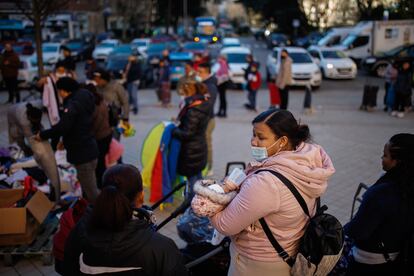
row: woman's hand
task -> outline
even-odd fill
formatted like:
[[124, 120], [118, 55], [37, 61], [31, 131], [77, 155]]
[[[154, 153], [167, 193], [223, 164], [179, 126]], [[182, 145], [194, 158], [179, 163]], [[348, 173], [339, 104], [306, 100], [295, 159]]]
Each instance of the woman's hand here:
[[229, 181], [227, 177], [223, 180], [223, 182], [222, 187], [225, 192], [226, 193], [237, 190], [238, 188], [238, 186], [234, 183], [231, 181]]

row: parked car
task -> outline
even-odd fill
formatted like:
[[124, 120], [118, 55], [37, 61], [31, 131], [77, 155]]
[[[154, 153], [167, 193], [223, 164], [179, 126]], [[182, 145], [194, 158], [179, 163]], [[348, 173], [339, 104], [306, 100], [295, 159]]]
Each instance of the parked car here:
[[344, 51], [348, 56], [359, 63], [361, 61], [369, 56], [376, 55], [382, 52], [385, 52], [406, 44], [414, 44], [414, 20], [390, 20], [386, 21], [382, 20], [380, 21], [362, 21], [356, 25], [345, 39], [341, 43], [337, 48]]
[[269, 49], [271, 49], [274, 47], [280, 46], [281, 47], [291, 45], [291, 41], [289, 39], [285, 34], [279, 33], [271, 33], [267, 38], [267, 44]]
[[294, 41], [294, 45], [300, 47], [307, 48], [312, 45], [317, 45], [318, 41], [323, 37], [323, 34], [319, 32], [312, 32], [306, 36], [298, 38]]
[[325, 78], [340, 79], [355, 79], [357, 72], [357, 67], [354, 61], [348, 57], [341, 51], [330, 48], [324, 47], [312, 46], [308, 48], [308, 51], [313, 58], [313, 59], [319, 66]]
[[[240, 85], [245, 82], [244, 76], [245, 72], [244, 70], [248, 67], [247, 61], [246, 59], [247, 55], [251, 54], [251, 49], [244, 47], [227, 47], [220, 50], [220, 55], [226, 56], [231, 74], [230, 80], [233, 84]], [[213, 66], [212, 71], [217, 72], [219, 68], [219, 64], [215, 63]]]
[[159, 61], [161, 57], [163, 51], [167, 49], [171, 52], [174, 52], [179, 50], [180, 49], [180, 45], [175, 41], [169, 41], [171, 42], [159, 43], [151, 43], [148, 48], [147, 51], [147, 58], [149, 63], [153, 66], [158, 66]]
[[[18, 73], [18, 78], [19, 86], [25, 88], [30, 87], [38, 77], [38, 71], [37, 60], [32, 56], [20, 56], [20, 65]], [[46, 68], [49, 69], [51, 68]]]
[[147, 38], [136, 38], [131, 41], [131, 45], [132, 45], [137, 48], [139, 52], [144, 53], [146, 53], [147, 49], [148, 49], [151, 39]]
[[80, 39], [76, 39], [74, 40], [70, 40], [64, 45], [67, 47], [71, 50], [71, 54], [74, 59], [78, 61], [83, 60], [87, 58], [92, 56], [92, 53], [94, 49], [93, 44], [84, 42], [84, 41]]
[[265, 35], [265, 28], [251, 28], [251, 32], [252, 32], [256, 40], [265, 40], [266, 36]]
[[369, 72], [379, 77], [384, 77], [385, 70], [389, 63], [393, 60], [410, 59], [414, 60], [414, 44], [406, 45], [400, 46], [386, 52], [380, 53], [374, 56], [370, 56], [366, 58], [362, 61], [362, 67]]
[[186, 44], [185, 42], [182, 48], [182, 51], [185, 52], [191, 53], [195, 55], [196, 54], [200, 54], [203, 56], [208, 56], [209, 54], [209, 52], [206, 45], [202, 43], [198, 42], [187, 42]]
[[189, 52], [173, 52], [169, 54], [170, 64], [170, 78], [173, 86], [177, 84], [178, 80], [183, 76], [184, 76], [186, 62], [191, 61], [193, 58], [193, 53]]
[[120, 41], [116, 39], [105, 39], [107, 40], [103, 40], [102, 43], [98, 44], [94, 50], [92, 55], [95, 60], [102, 61], [106, 61], [108, 57], [108, 56], [114, 49], [116, 47], [120, 44]]
[[237, 38], [231, 38], [227, 37], [222, 39], [222, 48], [231, 47], [241, 47], [241, 43], [239, 39]]
[[339, 45], [348, 34], [352, 31], [353, 27], [334, 27], [336, 28], [332, 28], [328, 31], [326, 33], [318, 42], [317, 45], [320, 46], [324, 46], [328, 47], [336, 45]]
[[281, 50], [284, 49], [288, 50], [289, 55], [292, 60], [292, 80], [293, 78], [292, 86], [306, 86], [310, 84], [314, 89], [319, 88], [322, 82], [322, 75], [318, 65], [313, 61], [309, 53], [305, 49], [298, 47], [275, 47], [272, 52], [268, 55], [266, 63], [266, 70], [267, 78], [276, 78], [281, 62]]
[[[51, 65], [51, 66], [57, 63], [60, 57], [61, 45], [60, 43], [43, 43], [42, 45], [43, 59], [43, 63], [46, 65]], [[36, 54], [35, 57], [36, 59]]]

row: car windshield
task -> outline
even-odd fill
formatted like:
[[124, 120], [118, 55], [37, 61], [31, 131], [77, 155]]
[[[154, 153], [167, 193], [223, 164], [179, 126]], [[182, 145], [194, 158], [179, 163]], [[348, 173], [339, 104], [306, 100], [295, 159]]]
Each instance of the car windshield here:
[[188, 43], [184, 45], [184, 49], [193, 50], [204, 50], [205, 48], [205, 46], [203, 44], [199, 43]]
[[115, 59], [110, 59], [108, 60], [107, 69], [112, 70], [123, 70], [126, 66], [128, 62], [128, 59], [126, 58], [121, 58], [123, 59], [117, 58]]
[[348, 35], [341, 44], [342, 46], [346, 46], [347, 47], [351, 45], [357, 37], [356, 35]]
[[290, 58], [292, 59], [293, 63], [312, 63], [312, 61], [310, 57], [307, 53], [301, 53], [295, 52], [293, 53], [289, 53]]
[[53, 46], [45, 45], [47, 46], [42, 46], [42, 51], [45, 52], [57, 52], [58, 48], [57, 46]]
[[112, 48], [116, 46], [112, 43], [102, 43], [98, 45], [97, 48]]
[[67, 47], [70, 49], [77, 49], [81, 48], [82, 44], [81, 42], [69, 42], [71, 43], [67, 43]]
[[346, 58], [346, 56], [343, 52], [339, 51], [322, 51], [322, 54], [324, 58], [331, 59], [337, 59]]
[[148, 44], [144, 41], [134, 41], [132, 44], [139, 47], [145, 46]]
[[113, 52], [114, 53], [131, 53], [132, 51], [131, 47], [128, 45], [126, 46], [120, 46], [115, 48]]
[[228, 63], [235, 63], [240, 64], [247, 63], [246, 58], [247, 54], [245, 53], [228, 53], [227, 55]]
[[164, 50], [165, 48], [166, 50], [166, 44], [162, 43], [159, 43], [155, 44], [151, 44], [148, 49], [148, 52], [160, 52]]

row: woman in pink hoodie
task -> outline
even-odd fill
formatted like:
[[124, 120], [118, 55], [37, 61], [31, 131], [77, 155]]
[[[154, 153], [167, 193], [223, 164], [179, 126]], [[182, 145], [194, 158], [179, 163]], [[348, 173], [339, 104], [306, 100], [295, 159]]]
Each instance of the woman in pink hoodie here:
[[299, 191], [307, 203], [309, 210], [315, 213], [316, 199], [326, 191], [328, 178], [335, 172], [331, 159], [320, 145], [307, 143], [310, 137], [308, 125], [300, 125], [289, 111], [282, 111], [268, 110], [257, 116], [253, 121], [253, 136], [251, 140], [252, 154], [255, 160], [250, 163], [246, 171], [247, 177], [240, 187], [240, 191], [237, 195], [224, 210], [211, 217], [212, 224], [222, 234], [230, 236], [232, 241], [230, 249], [231, 255], [231, 263], [228, 275], [258, 275], [262, 276], [271, 275], [290, 275], [290, 267], [277, 253], [267, 238], [259, 222], [260, 218], [264, 217], [274, 236], [280, 244], [290, 256], [295, 256], [299, 245], [299, 241], [303, 234], [308, 221], [307, 217], [293, 195], [285, 185], [270, 172], [262, 172], [255, 174], [256, 171], [265, 169], [277, 171], [290, 180]]

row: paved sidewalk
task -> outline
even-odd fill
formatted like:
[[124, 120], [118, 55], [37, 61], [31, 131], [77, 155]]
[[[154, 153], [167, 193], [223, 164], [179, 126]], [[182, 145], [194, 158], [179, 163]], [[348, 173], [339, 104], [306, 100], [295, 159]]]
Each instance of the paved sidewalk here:
[[[384, 143], [394, 134], [401, 132], [409, 132], [414, 133], [414, 113], [409, 113], [404, 119], [398, 119], [390, 116], [382, 111], [383, 84], [381, 80], [368, 78], [370, 82], [377, 82], [381, 85], [381, 89], [378, 96], [379, 109], [369, 113], [358, 110], [362, 97], [362, 87], [367, 80], [360, 78], [353, 81], [324, 81], [320, 90], [313, 93], [313, 105], [316, 111], [311, 115], [304, 115], [301, 108], [303, 103], [304, 90], [291, 90], [289, 107], [301, 122], [309, 125], [314, 142], [322, 145], [331, 157], [337, 171], [330, 181], [327, 192], [322, 198], [323, 202], [328, 204], [329, 212], [338, 217], [343, 224], [349, 220], [352, 201], [356, 188], [360, 182], [371, 184], [381, 175], [381, 157]], [[258, 114], [245, 110], [242, 106], [247, 96], [241, 91], [231, 90], [227, 96], [229, 102], [228, 119], [216, 118], [216, 128], [213, 135], [214, 157], [213, 170], [217, 179], [223, 177], [226, 163], [230, 161], [242, 161], [249, 162], [250, 156], [251, 120]], [[131, 138], [123, 139], [126, 149], [123, 162], [131, 163], [141, 168], [140, 159], [140, 153], [141, 145], [148, 131], [157, 123], [162, 120], [166, 120], [177, 114], [178, 97], [174, 94], [173, 100], [174, 106], [168, 109], [161, 108], [156, 102], [156, 97], [153, 90], [148, 89], [139, 92], [139, 100], [140, 110], [138, 116], [132, 116], [131, 120], [137, 130], [136, 136]], [[21, 259], [14, 268], [4, 267], [0, 261], [0, 275], [54, 275], [53, 267], [42, 266], [41, 262], [37, 259]], [[7, 144], [6, 110], [5, 105], [0, 105], [0, 144]], [[177, 236], [174, 221], [168, 224], [161, 232], [174, 239], [180, 248], [185, 245]], [[268, 91], [264, 89], [258, 92], [258, 103], [260, 112], [268, 107]], [[157, 212], [159, 222], [174, 209], [171, 205], [162, 212]], [[1, 93], [0, 102], [4, 102], [6, 93]]]

